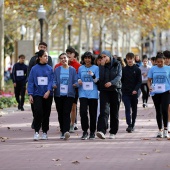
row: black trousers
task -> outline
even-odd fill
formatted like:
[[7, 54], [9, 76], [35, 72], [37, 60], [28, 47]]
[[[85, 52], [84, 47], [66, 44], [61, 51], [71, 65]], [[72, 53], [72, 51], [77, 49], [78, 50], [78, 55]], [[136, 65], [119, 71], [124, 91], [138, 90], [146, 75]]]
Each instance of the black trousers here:
[[35, 132], [39, 132], [39, 131], [41, 127], [42, 124], [42, 131], [46, 133], [49, 129], [49, 120], [51, 111], [51, 107], [53, 99], [53, 96], [50, 96], [46, 99], [43, 98], [43, 96], [35, 96], [33, 97], [34, 103], [34, 126]]
[[23, 107], [25, 99], [25, 97], [26, 85], [22, 83], [23, 84], [19, 83], [16, 83], [16, 87], [14, 87], [14, 91], [16, 100], [19, 106], [22, 107]]
[[106, 131], [108, 122], [109, 113], [110, 115], [110, 129], [109, 133], [114, 134], [116, 134], [118, 130], [119, 124], [119, 110], [121, 99], [121, 91], [116, 89], [113, 91], [100, 91], [100, 114], [98, 120], [97, 127], [97, 131], [100, 131], [104, 133], [105, 135]]
[[167, 92], [165, 92], [160, 94], [156, 94], [153, 96], [152, 97], [156, 112], [156, 116], [157, 124], [159, 129], [162, 129], [162, 119], [163, 121], [164, 127], [167, 127], [168, 119], [168, 112], [169, 100], [169, 96], [170, 94], [168, 90]]
[[65, 132], [69, 132], [70, 128], [70, 114], [72, 107], [74, 99], [73, 97], [61, 96], [59, 97], [54, 97], [56, 108], [56, 109], [58, 113], [58, 119], [60, 126], [60, 130], [62, 133], [63, 135]]
[[[86, 132], [88, 131], [89, 127], [89, 123], [90, 121], [90, 132], [93, 133], [96, 131], [96, 127], [97, 113], [98, 99], [93, 99], [83, 98], [79, 98], [80, 102], [80, 110], [81, 126], [83, 131]], [[88, 115], [88, 109], [89, 111], [90, 120], [89, 121]]]
[[147, 103], [149, 95], [149, 89], [147, 85], [147, 83], [144, 83], [142, 84], [141, 85], [142, 97], [143, 103]]

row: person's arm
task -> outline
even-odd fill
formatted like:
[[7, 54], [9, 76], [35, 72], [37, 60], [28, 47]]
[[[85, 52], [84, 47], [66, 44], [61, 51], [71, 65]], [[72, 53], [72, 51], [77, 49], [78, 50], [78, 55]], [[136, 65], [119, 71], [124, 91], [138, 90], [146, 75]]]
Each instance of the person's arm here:
[[141, 70], [139, 69], [135, 70], [137, 71], [136, 83], [137, 81], [134, 91], [136, 91], [136, 93], [139, 89], [142, 83]]
[[16, 63], [13, 67], [12, 72], [12, 79], [13, 83], [16, 83]]

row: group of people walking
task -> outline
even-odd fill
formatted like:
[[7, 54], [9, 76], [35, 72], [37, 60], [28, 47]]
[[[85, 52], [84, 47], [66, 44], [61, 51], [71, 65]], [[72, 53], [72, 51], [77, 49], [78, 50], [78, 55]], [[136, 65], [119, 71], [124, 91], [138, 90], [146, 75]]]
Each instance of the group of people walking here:
[[[119, 58], [114, 57], [109, 51], [105, 50], [96, 58], [88, 51], [81, 56], [81, 65], [77, 59], [79, 55], [75, 49], [69, 46], [65, 53], [59, 54], [59, 62], [52, 69], [52, 61], [46, 50], [47, 48], [47, 43], [41, 42], [38, 47], [38, 51], [35, 56], [31, 59], [28, 67], [21, 60], [19, 55], [19, 63], [15, 64], [13, 71], [15, 94], [18, 105], [18, 109], [24, 110], [23, 105], [23, 96], [19, 100], [19, 90], [23, 88], [16, 84], [22, 80], [24, 88], [28, 80], [27, 90], [33, 114], [33, 118], [32, 127], [35, 131], [33, 139], [38, 141], [40, 137], [39, 131], [42, 127], [42, 134], [41, 139], [48, 139], [47, 133], [49, 129], [49, 123], [53, 96], [57, 112], [61, 135], [60, 138], [66, 140], [70, 137], [70, 133], [74, 132], [77, 114], [77, 103], [79, 98], [80, 106], [80, 119], [82, 131], [82, 140], [88, 139], [95, 139], [96, 136], [101, 139], [105, 139], [108, 127], [110, 127], [109, 134], [109, 139], [115, 139], [119, 128], [119, 111], [121, 100], [123, 101], [125, 108], [125, 113], [127, 126], [126, 131], [129, 133], [134, 132], [137, 114], [138, 96], [139, 98], [140, 88], [142, 92], [143, 108], [147, 107], [147, 103], [149, 95], [152, 96], [156, 111], [156, 118], [158, 126], [158, 133], [157, 137], [169, 137], [168, 130], [170, 131], [170, 122], [168, 125], [168, 117], [170, 120], [170, 113], [168, 114], [168, 110], [170, 102], [170, 71], [169, 67], [164, 65], [165, 59], [166, 56], [170, 61], [170, 52], [158, 53], [156, 57], [156, 61], [157, 65], [150, 67], [148, 65], [148, 60], [147, 56], [143, 56], [141, 64], [139, 59], [137, 60], [138, 64], [135, 64], [135, 55], [132, 53], [127, 53], [125, 60], [125, 62]], [[25, 66], [23, 68], [18, 66], [19, 65]], [[108, 122], [110, 116], [110, 126]]]

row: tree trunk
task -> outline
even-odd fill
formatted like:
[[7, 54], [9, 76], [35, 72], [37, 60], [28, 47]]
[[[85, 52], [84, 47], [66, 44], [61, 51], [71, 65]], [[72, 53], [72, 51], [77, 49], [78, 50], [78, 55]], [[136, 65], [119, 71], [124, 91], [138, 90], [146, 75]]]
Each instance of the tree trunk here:
[[81, 36], [82, 38], [82, 11], [80, 11], [79, 24], [79, 35], [78, 48], [78, 52], [81, 57], [82, 49], [82, 45], [81, 38], [82, 40]]
[[0, 90], [2, 90], [4, 86], [4, 3], [3, 0], [1, 5], [0, 3]]

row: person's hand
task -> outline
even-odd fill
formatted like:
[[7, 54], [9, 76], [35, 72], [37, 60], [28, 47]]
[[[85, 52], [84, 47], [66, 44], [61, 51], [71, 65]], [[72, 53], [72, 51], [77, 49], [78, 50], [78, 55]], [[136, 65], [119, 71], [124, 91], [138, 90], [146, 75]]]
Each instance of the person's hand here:
[[106, 58], [104, 56], [101, 60], [101, 65], [104, 66], [106, 62]]
[[132, 94], [132, 95], [137, 94], [137, 91], [133, 91]]
[[54, 84], [53, 89], [56, 89], [58, 87], [55, 85]]
[[32, 105], [33, 102], [33, 98], [32, 95], [29, 95], [29, 101]]
[[106, 88], [110, 87], [112, 85], [111, 82], [107, 82], [105, 85]]
[[82, 80], [80, 79], [78, 79], [78, 84], [81, 85], [82, 85]]
[[93, 72], [89, 70], [88, 73], [89, 75], [93, 76], [95, 74]]
[[16, 83], [13, 83], [14, 87], [16, 87]]
[[73, 83], [73, 87], [76, 87], [78, 85], [74, 84]]
[[44, 94], [43, 98], [47, 99], [49, 97], [50, 91], [49, 90]]

